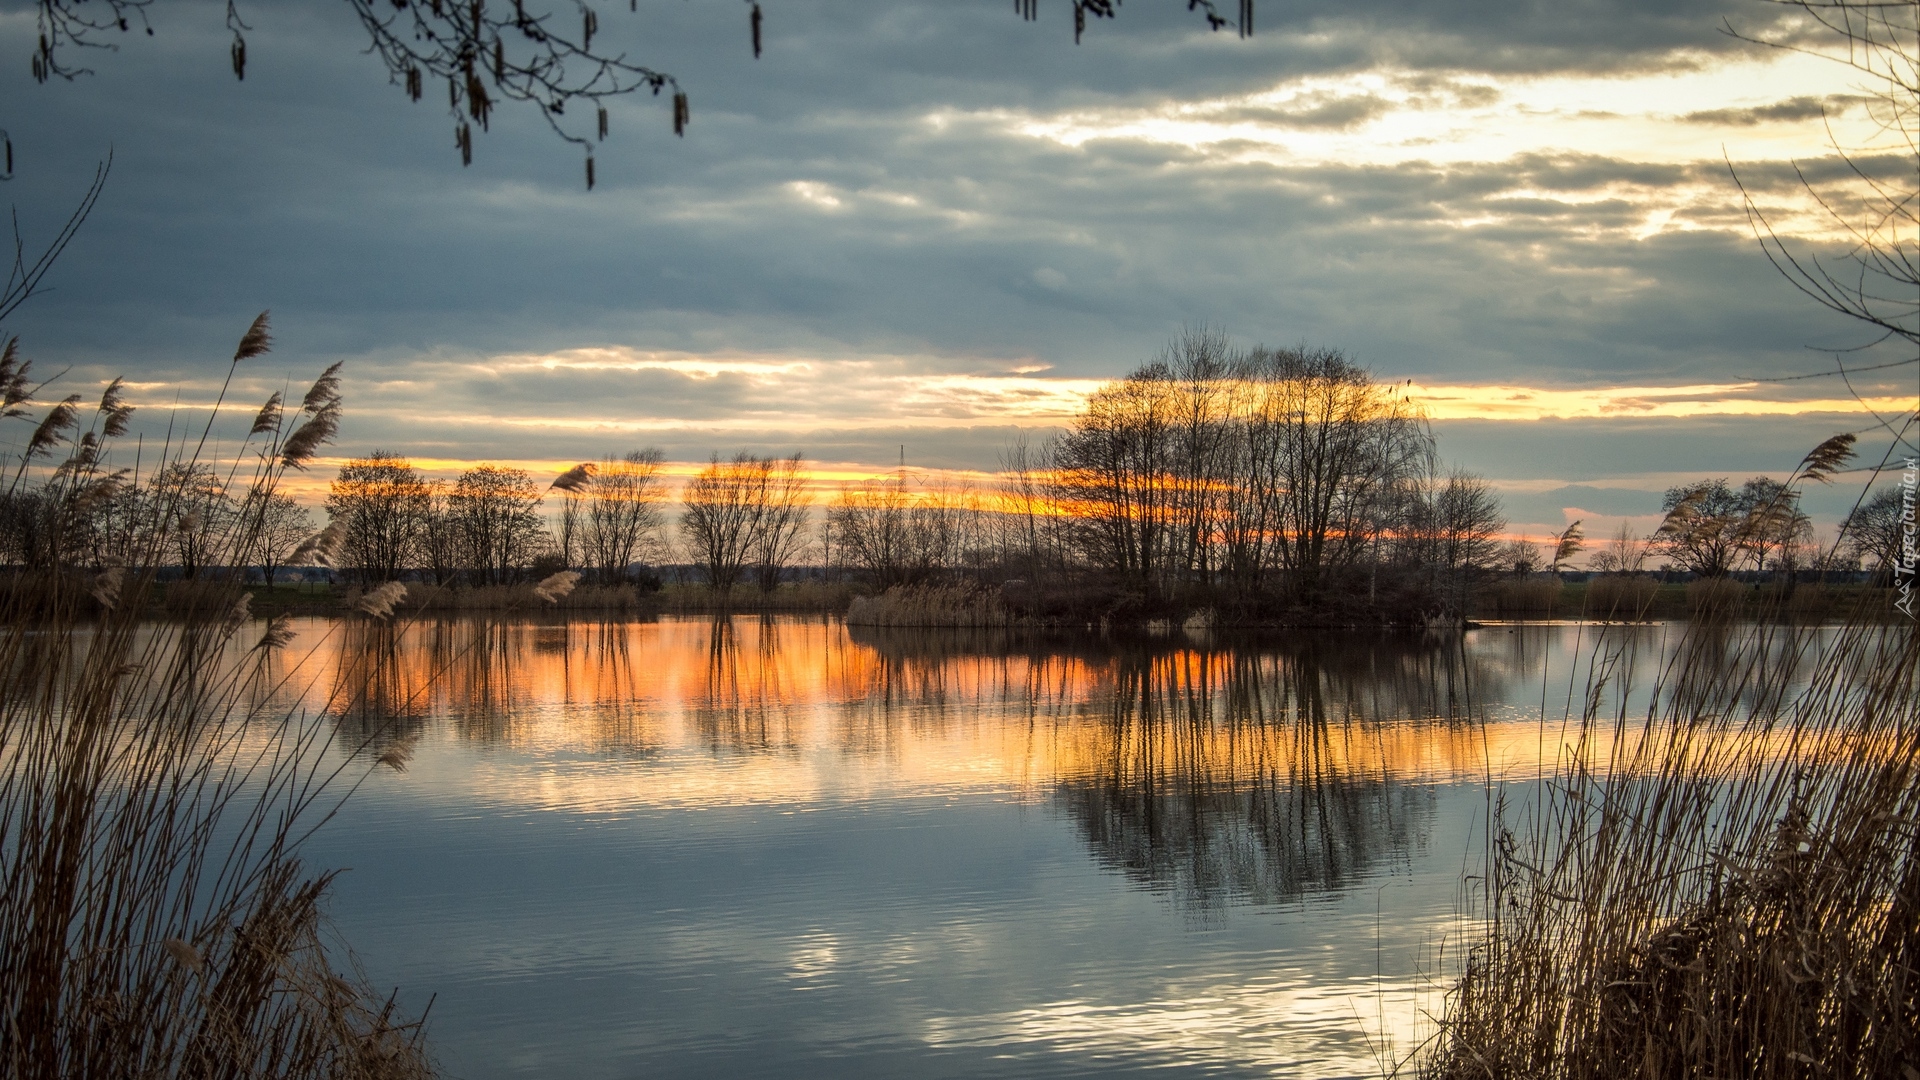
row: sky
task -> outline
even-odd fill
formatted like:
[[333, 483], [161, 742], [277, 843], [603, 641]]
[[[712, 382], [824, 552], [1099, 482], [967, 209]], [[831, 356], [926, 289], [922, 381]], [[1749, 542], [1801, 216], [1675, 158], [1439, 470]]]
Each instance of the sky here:
[[[15, 145], [16, 177], [1, 186], [29, 246], [51, 235], [109, 152], [113, 170], [98, 207], [38, 295], [7, 322], [39, 369], [82, 391], [125, 374], [147, 431], [205, 412], [250, 319], [271, 309], [277, 348], [241, 369], [234, 394], [248, 405], [342, 361], [347, 414], [334, 455], [400, 451], [443, 476], [483, 459], [543, 470], [652, 445], [686, 470], [716, 452], [803, 452], [829, 484], [896, 465], [986, 474], [1015, 438], [1039, 441], [1070, 420], [1087, 391], [1152, 359], [1185, 327], [1217, 328], [1244, 344], [1334, 346], [1428, 405], [1445, 459], [1488, 476], [1519, 533], [1654, 525], [1664, 488], [1707, 476], [1783, 475], [1821, 438], [1854, 429], [1874, 462], [1888, 443], [1839, 379], [1764, 380], [1819, 370], [1872, 336], [1794, 292], [1757, 245], [1733, 173], [1792, 243], [1833, 257], [1845, 242], [1800, 186], [1841, 178], [1830, 142], [1872, 144], [1863, 83], [1838, 64], [1743, 43], [1723, 28], [1795, 38], [1778, 9], [1755, 0], [1578, 0], [1562, 3], [1381, 0], [1260, 4], [1254, 37], [1212, 32], [1178, 0], [1137, 0], [1074, 44], [1069, 4], [1044, 0], [1033, 24], [999, 1], [765, 0], [765, 55], [752, 58], [744, 2], [647, 0], [601, 13], [601, 37], [681, 81], [693, 121], [676, 139], [665, 98], [615, 101], [589, 193], [580, 154], [526, 109], [502, 108], [463, 169], [444, 108], [391, 87], [346, 3], [248, 5], [248, 78], [232, 77], [224, 4], [157, 0], [153, 33], [80, 58], [94, 74], [37, 85], [28, 72], [35, 9], [23, 0], [1, 2], [0, 121]], [[1913, 406], [1912, 366], [1861, 377], [1853, 386], [1882, 416]], [[1815, 492], [1808, 507], [1829, 523], [1858, 496], [1858, 484]], [[1849, 355], [1852, 365], [1904, 358], [1885, 346]]]

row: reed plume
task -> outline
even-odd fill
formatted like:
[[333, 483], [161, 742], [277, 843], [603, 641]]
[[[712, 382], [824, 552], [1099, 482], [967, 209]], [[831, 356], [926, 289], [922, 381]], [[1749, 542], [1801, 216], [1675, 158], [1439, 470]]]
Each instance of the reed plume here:
[[[376, 995], [323, 933], [322, 904], [332, 876], [302, 863], [297, 841], [337, 806], [323, 717], [276, 706], [291, 699], [272, 653], [292, 636], [285, 620], [271, 621], [259, 645], [249, 644], [250, 602], [224, 579], [191, 580], [168, 587], [182, 619], [151, 623], [129, 598], [149, 595], [181, 532], [168, 526], [194, 523], [219, 553], [245, 551], [247, 525], [231, 517], [204, 518], [190, 503], [194, 488], [187, 482], [156, 486], [125, 535], [124, 560], [86, 574], [60, 549], [46, 571], [21, 572], [0, 596], [0, 884], [0, 1077], [271, 1077], [382, 1080], [431, 1076], [417, 1021], [406, 1020], [393, 997]], [[124, 407], [115, 384], [102, 399], [99, 430], [78, 436], [58, 406], [38, 426], [71, 451], [67, 465], [20, 470], [14, 489], [59, 509], [113, 475], [107, 456]], [[169, 454], [167, 466], [184, 479], [211, 473], [190, 454]], [[265, 321], [256, 319], [235, 361], [265, 350]], [[11, 382], [24, 368], [10, 351], [0, 362], [0, 384], [17, 405]], [[279, 477], [276, 458], [265, 459], [259, 489], [270, 493]]]
[[376, 619], [385, 619], [391, 616], [396, 605], [406, 598], [407, 588], [404, 584], [397, 582], [388, 582], [378, 586], [360, 598], [355, 604], [356, 609]]
[[547, 577], [534, 586], [534, 595], [550, 604], [557, 604], [560, 599], [571, 593], [581, 578], [579, 573], [572, 571], [560, 571]]
[[1513, 799], [1490, 789], [1493, 824], [1479, 904], [1485, 920], [1419, 1072], [1432, 1078], [1505, 1077], [1565, 1080], [1684, 1077], [1911, 1077], [1920, 1056], [1920, 643], [1910, 625], [1883, 625], [1876, 612], [1860, 611], [1829, 632], [1709, 618], [1692, 623], [1644, 714], [1628, 713], [1623, 694], [1610, 699], [1610, 675], [1623, 669], [1625, 639], [1604, 631], [1594, 647], [1584, 708], [1560, 721], [1561, 757], [1541, 783], [1522, 786]]

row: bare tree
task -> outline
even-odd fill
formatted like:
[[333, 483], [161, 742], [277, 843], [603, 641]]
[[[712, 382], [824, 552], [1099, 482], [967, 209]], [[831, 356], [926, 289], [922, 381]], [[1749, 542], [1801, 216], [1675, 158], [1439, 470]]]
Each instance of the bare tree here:
[[417, 565], [431, 575], [434, 585], [441, 586], [453, 585], [457, 580], [464, 560], [463, 532], [452, 505], [450, 486], [444, 481], [432, 481], [427, 485], [415, 548]]
[[890, 479], [876, 484], [847, 485], [828, 511], [827, 521], [842, 562], [858, 569], [881, 588], [925, 583], [956, 569], [976, 552], [977, 519], [984, 515], [972, 491], [936, 484], [916, 490], [905, 468]]
[[783, 459], [762, 459], [760, 492], [761, 511], [751, 546], [750, 557], [757, 582], [762, 592], [771, 592], [778, 586], [781, 575], [798, 553], [805, 540], [809, 515], [807, 479], [801, 468], [802, 456], [798, 452]]
[[1703, 577], [1719, 577], [1731, 570], [1741, 550], [1742, 532], [1749, 507], [1743, 504], [1738, 493], [1724, 478], [1671, 488], [1665, 493], [1662, 509], [1666, 513], [1652, 540], [1653, 550], [1673, 561], [1676, 565]]
[[465, 567], [476, 585], [512, 584], [546, 547], [547, 535], [537, 510], [542, 497], [530, 475], [524, 470], [485, 464], [464, 471], [449, 494], [448, 504], [460, 537]]
[[255, 559], [261, 566], [265, 584], [272, 587], [277, 571], [306, 538], [314, 532], [311, 515], [290, 496], [276, 491], [255, 491], [250, 493], [240, 513], [254, 522], [252, 550]]
[[554, 533], [555, 553], [565, 568], [581, 567], [587, 561], [584, 552], [584, 533], [586, 496], [579, 490], [563, 489], [561, 493], [561, 504]]
[[1901, 566], [1914, 512], [1912, 498], [1897, 487], [1882, 487], [1852, 512], [1846, 520], [1844, 530], [1850, 552], [1865, 565], [1870, 565], [1881, 579], [1890, 579], [1896, 567]]
[[353, 570], [365, 585], [394, 580], [410, 563], [428, 506], [429, 488], [409, 460], [383, 450], [376, 450], [367, 457], [349, 460], [331, 485], [325, 506], [331, 520], [340, 524], [344, 531], [342, 562]]
[[176, 462], [159, 469], [152, 482], [152, 496], [163, 509], [160, 525], [167, 530], [171, 548], [185, 579], [194, 580], [228, 554], [227, 542], [230, 528], [236, 520], [236, 507], [218, 473], [206, 465]]
[[848, 485], [827, 512], [826, 526], [831, 532], [840, 562], [863, 571], [883, 587], [901, 583], [908, 576], [906, 568], [909, 561], [908, 514], [911, 501], [903, 469], [893, 480], [877, 485]]
[[1647, 552], [1647, 542], [1635, 534], [1629, 522], [1623, 521], [1618, 529], [1605, 545], [1590, 557], [1589, 566], [1594, 571], [1604, 573], [1637, 573], [1642, 569]]
[[[1769, 260], [1795, 287], [1825, 307], [1876, 328], [1882, 335], [1920, 346], [1920, 252], [1913, 239], [1920, 226], [1920, 70], [1920, 0], [1762, 0], [1806, 17], [1777, 39], [1749, 35], [1728, 26], [1734, 36], [1775, 49], [1823, 57], [1851, 69], [1866, 81], [1864, 105], [1881, 136], [1869, 146], [1845, 146], [1834, 136], [1830, 145], [1845, 163], [1850, 183], [1831, 187], [1817, 183], [1795, 165], [1802, 185], [1849, 241], [1839, 266], [1824, 260], [1816, 253], [1796, 250], [1777, 232], [1735, 169], [1753, 228]], [[1817, 43], [1805, 33], [1811, 25], [1826, 29], [1830, 44]]]
[[726, 593], [740, 580], [752, 557], [753, 541], [762, 507], [760, 492], [764, 481], [763, 460], [745, 451], [724, 463], [716, 452], [707, 467], [687, 484], [682, 496], [683, 510], [679, 528], [694, 560], [701, 566], [711, 589]]
[[626, 581], [631, 566], [645, 555], [655, 542], [663, 520], [662, 505], [666, 496], [661, 477], [663, 454], [656, 448], [648, 448], [608, 457], [592, 468], [583, 535], [583, 560], [594, 567], [604, 585]]

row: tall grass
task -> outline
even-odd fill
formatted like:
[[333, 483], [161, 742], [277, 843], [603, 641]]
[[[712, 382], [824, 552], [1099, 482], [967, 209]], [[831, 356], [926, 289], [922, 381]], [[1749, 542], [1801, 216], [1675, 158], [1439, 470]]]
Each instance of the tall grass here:
[[[298, 841], [326, 818], [339, 794], [325, 760], [322, 719], [286, 709], [285, 625], [251, 619], [248, 597], [218, 580], [167, 591], [178, 619], [152, 623], [141, 617], [172, 530], [191, 527], [176, 505], [162, 498], [130, 542], [128, 564], [27, 574], [0, 595], [0, 996], [7, 1023], [0, 1035], [0, 1074], [9, 1077], [274, 1077], [393, 1078], [431, 1075], [417, 1023], [402, 1016], [393, 999], [374, 994], [325, 932], [322, 906], [332, 874], [304, 865]], [[329, 373], [308, 397], [307, 422], [282, 439], [275, 402], [255, 418], [254, 433], [267, 435], [253, 483], [266, 491], [324, 441], [338, 412]], [[108, 477], [98, 432], [72, 429], [73, 456], [49, 473], [43, 489], [61, 498]], [[265, 351], [264, 315], [243, 340], [235, 364]], [[239, 518], [219, 541], [225, 550], [245, 553], [250, 524]], [[169, 456], [192, 465], [197, 452], [168, 447]]]
[[1605, 575], [1590, 579], [1585, 594], [1585, 615], [1590, 618], [1606, 621], [1629, 621], [1646, 619], [1650, 613], [1660, 585], [1654, 578], [1637, 575]]
[[1012, 626], [1016, 620], [997, 592], [968, 583], [948, 585], [894, 586], [878, 596], [854, 598], [847, 608], [845, 617], [848, 625], [902, 627], [998, 628]]
[[1920, 1061], [1920, 652], [1911, 624], [1878, 625], [1877, 613], [1860, 612], [1830, 631], [1712, 619], [1693, 622], [1644, 714], [1628, 714], [1615, 684], [1625, 665], [1619, 638], [1601, 633], [1582, 705], [1565, 719], [1562, 758], [1528, 799], [1495, 801], [1483, 893], [1485, 936], [1472, 951], [1420, 1073], [1432, 1077], [1913, 1077]]
[[1551, 616], [1564, 590], [1564, 583], [1557, 576], [1534, 576], [1523, 578], [1511, 578], [1500, 580], [1488, 588], [1486, 600], [1497, 614], [1504, 616]]
[[[404, 583], [404, 595], [396, 606], [410, 613], [481, 612], [529, 612], [542, 613], [558, 610], [624, 614], [653, 610], [647, 596], [631, 585], [598, 586], [586, 585], [575, 587], [563, 594], [551, 595], [541, 592], [539, 583], [455, 588], [418, 582]], [[364, 594], [360, 589], [347, 589], [341, 603], [349, 610], [355, 609]]]

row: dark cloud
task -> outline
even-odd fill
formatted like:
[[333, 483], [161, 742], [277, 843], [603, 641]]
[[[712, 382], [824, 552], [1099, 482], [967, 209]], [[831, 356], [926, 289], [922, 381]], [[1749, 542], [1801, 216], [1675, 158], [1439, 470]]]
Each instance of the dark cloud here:
[[[108, 148], [116, 160], [108, 194], [41, 297], [10, 325], [45, 366], [213, 387], [252, 314], [274, 309], [281, 368], [298, 381], [343, 358], [353, 407], [342, 445], [415, 445], [451, 456], [594, 457], [596, 440], [663, 441], [695, 458], [748, 438], [720, 421], [767, 416], [769, 431], [819, 431], [818, 457], [892, 460], [901, 441], [926, 445], [927, 463], [989, 468], [1000, 440], [991, 424], [909, 433], [835, 424], [830, 373], [819, 395], [797, 402], [740, 375], [606, 370], [547, 373], [489, 365], [490, 358], [595, 346], [808, 358], [913, 357], [922, 370], [982, 372], [1034, 359], [1067, 376], [1118, 376], [1187, 324], [1208, 322], [1249, 341], [1337, 343], [1383, 374], [1452, 381], [1694, 381], [1807, 367], [1806, 343], [1851, 344], [1851, 328], [1803, 303], [1760, 257], [1733, 203], [1678, 207], [1675, 216], [1707, 231], [1637, 236], [1638, 198], [1688, 186], [1731, 188], [1716, 147], [1681, 165], [1572, 148], [1477, 162], [1299, 163], [1127, 138], [1094, 138], [1077, 147], [1011, 132], [1005, 117], [1056, 110], [1149, 107], [1264, 89], [1285, 78], [1381, 71], [1387, 89], [1323, 91], [1219, 115], [1309, 132], [1341, 131], [1380, 115], [1398, 92], [1468, 107], [1492, 104], [1491, 76], [1677, 70], [1746, 48], [1715, 27], [1769, 14], [1747, 0], [1696, 2], [1262, 4], [1255, 39], [1210, 34], [1177, 2], [1132, 5], [1073, 47], [1061, 6], [1031, 27], [992, 5], [796, 2], [768, 5], [766, 57], [750, 59], [743, 11], [659, 0], [604, 18], [606, 34], [681, 76], [694, 99], [693, 128], [675, 140], [660, 101], [616, 103], [612, 139], [596, 149], [600, 190], [583, 192], [581, 158], [524, 111], [504, 110], [462, 170], [445, 113], [387, 86], [345, 8], [322, 4], [259, 9], [244, 84], [227, 71], [223, 5], [189, 0], [155, 11], [159, 33], [93, 59], [96, 76], [36, 86], [21, 63], [0, 65], [0, 121], [14, 136], [21, 176], [8, 187], [31, 239], [48, 235]], [[668, 416], [707, 429], [534, 431], [479, 420]], [[1607, 441], [1601, 424], [1565, 467], [1639, 470], [1627, 440]], [[32, 12], [0, 8], [0, 57], [28, 55]], [[1753, 191], [1791, 194], [1799, 180], [1784, 163], [1759, 163], [1741, 170]], [[1723, 445], [1673, 433], [1667, 458]]]
[[1766, 121], [1789, 120], [1812, 120], [1837, 116], [1862, 100], [1856, 97], [1830, 96], [1822, 98], [1800, 96], [1763, 106], [1696, 111], [1684, 114], [1680, 119], [1692, 123], [1750, 126]]

